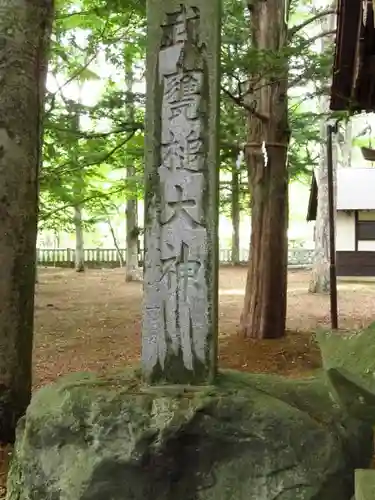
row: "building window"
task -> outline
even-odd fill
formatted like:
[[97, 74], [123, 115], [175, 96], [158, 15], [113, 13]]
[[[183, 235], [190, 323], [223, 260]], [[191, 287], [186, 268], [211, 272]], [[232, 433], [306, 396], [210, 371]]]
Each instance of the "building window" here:
[[357, 231], [357, 240], [367, 241], [371, 241], [375, 240], [375, 211], [369, 211], [367, 212], [363, 211], [358, 212]]

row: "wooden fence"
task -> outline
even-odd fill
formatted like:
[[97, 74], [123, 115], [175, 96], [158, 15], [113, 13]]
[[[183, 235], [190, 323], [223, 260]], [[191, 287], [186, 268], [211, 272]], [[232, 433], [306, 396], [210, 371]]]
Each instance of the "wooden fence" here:
[[[86, 266], [90, 268], [113, 268], [120, 267], [121, 260], [117, 250], [112, 248], [88, 248], [84, 250], [84, 257]], [[66, 267], [74, 267], [75, 257], [75, 250], [68, 248], [64, 249], [56, 248], [52, 249], [40, 248], [37, 251], [37, 258], [39, 266]], [[309, 249], [299, 248], [292, 248], [288, 250], [288, 263], [289, 267], [310, 267], [312, 263], [314, 251]], [[228, 265], [232, 264], [232, 254], [231, 249], [222, 248], [218, 251], [221, 265]], [[245, 264], [248, 262], [249, 252], [247, 248], [240, 251], [240, 263]], [[125, 264], [126, 258], [126, 249], [120, 249], [122, 260]], [[142, 253], [139, 256], [139, 263], [142, 267]]]

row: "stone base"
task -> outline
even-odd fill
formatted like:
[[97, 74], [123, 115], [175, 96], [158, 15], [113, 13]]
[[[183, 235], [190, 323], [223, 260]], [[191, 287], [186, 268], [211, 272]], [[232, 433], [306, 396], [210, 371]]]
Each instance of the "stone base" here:
[[148, 387], [134, 372], [112, 379], [99, 379], [89, 375], [70, 376], [36, 393], [26, 415], [19, 424], [15, 451], [8, 480], [8, 500], [251, 500], [330, 500], [334, 498], [349, 500], [354, 492], [354, 469], [368, 467], [372, 453], [372, 430], [368, 425], [343, 414], [330, 397], [323, 378], [300, 381], [290, 381], [272, 376], [243, 374], [232, 372], [221, 374], [216, 387]]

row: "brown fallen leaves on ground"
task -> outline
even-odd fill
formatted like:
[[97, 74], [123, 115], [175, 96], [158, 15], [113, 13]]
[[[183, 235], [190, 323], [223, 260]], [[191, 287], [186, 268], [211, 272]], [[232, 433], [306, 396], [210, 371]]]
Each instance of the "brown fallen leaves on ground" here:
[[[51, 268], [40, 271], [36, 297], [35, 349], [34, 354], [34, 379], [36, 387], [54, 380], [61, 375], [72, 371], [93, 370], [101, 373], [138, 361], [140, 354], [142, 287], [140, 283], [125, 283], [123, 269], [107, 270], [89, 270], [84, 273], [76, 273], [72, 270]], [[320, 356], [312, 333], [318, 328], [329, 328], [329, 297], [313, 295], [307, 292], [309, 272], [289, 272], [287, 326], [289, 333], [285, 339], [264, 341], [244, 340], [236, 334], [242, 307], [246, 275], [246, 267], [228, 268], [220, 270], [220, 362], [222, 366], [251, 371], [281, 374], [291, 376], [302, 376], [320, 365]], [[375, 295], [375, 284], [347, 284], [339, 284], [340, 327], [354, 329], [366, 325], [374, 319], [373, 303]]]

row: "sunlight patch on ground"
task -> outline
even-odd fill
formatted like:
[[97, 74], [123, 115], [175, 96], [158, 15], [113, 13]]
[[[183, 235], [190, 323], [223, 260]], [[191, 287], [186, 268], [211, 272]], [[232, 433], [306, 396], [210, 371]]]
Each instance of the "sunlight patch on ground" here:
[[242, 289], [219, 289], [219, 294], [222, 295], [236, 295], [243, 296], [244, 294], [244, 290]]

